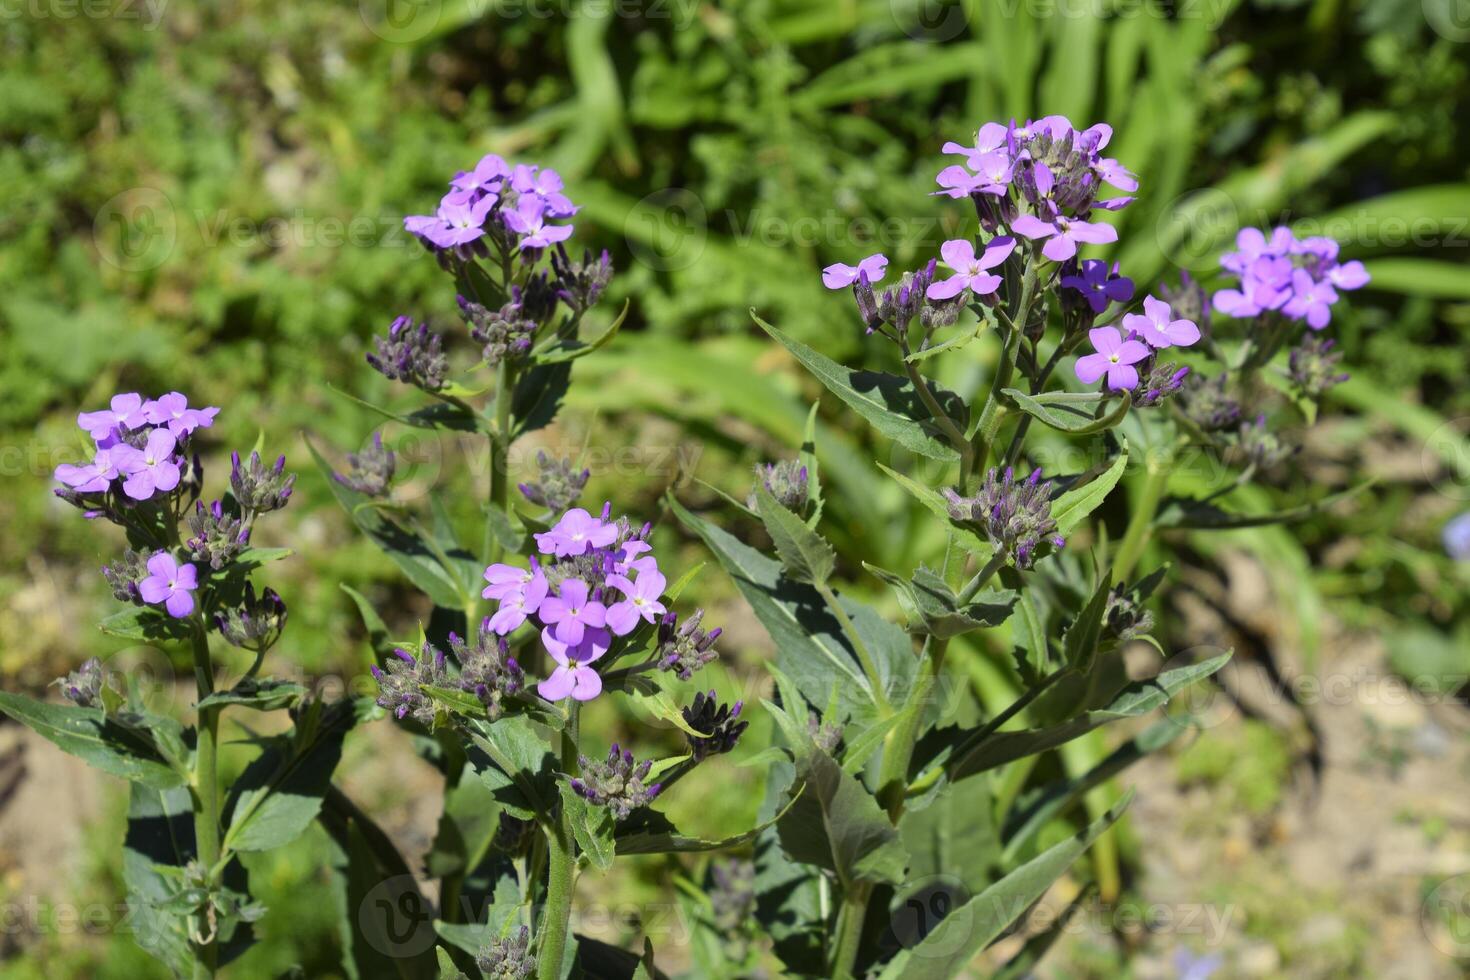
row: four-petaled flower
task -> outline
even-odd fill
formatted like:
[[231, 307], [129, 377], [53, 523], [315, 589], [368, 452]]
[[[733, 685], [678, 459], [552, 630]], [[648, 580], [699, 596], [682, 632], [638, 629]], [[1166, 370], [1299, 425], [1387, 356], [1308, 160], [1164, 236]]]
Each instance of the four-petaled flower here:
[[108, 438], [118, 428], [128, 429], [140, 427], [147, 421], [144, 414], [142, 397], [137, 393], [124, 393], [112, 396], [109, 409], [79, 413], [77, 420], [80, 427], [99, 443]]
[[1149, 347], [1132, 339], [1125, 340], [1115, 327], [1102, 327], [1089, 330], [1089, 338], [1096, 352], [1079, 358], [1074, 369], [1078, 379], [1087, 384], [1095, 383], [1106, 374], [1108, 387], [1112, 390], [1134, 389], [1139, 383], [1139, 375], [1132, 365], [1149, 357]]
[[96, 493], [105, 492], [119, 473], [113, 459], [113, 455], [117, 447], [110, 449], [98, 449], [91, 463], [81, 465], [61, 464], [54, 470], [56, 479], [79, 493]]
[[187, 435], [196, 429], [210, 427], [219, 411], [218, 407], [208, 407], [201, 409], [190, 409], [186, 396], [179, 392], [173, 391], [147, 403], [143, 409], [146, 420], [149, 424], [165, 426], [176, 437]]
[[557, 595], [544, 598], [535, 612], [546, 625], [555, 627], [555, 635], [558, 640], [572, 646], [580, 645], [588, 628], [600, 628], [606, 624], [607, 608], [603, 603], [590, 598], [588, 585], [580, 579], [567, 579], [560, 584]]
[[1331, 305], [1337, 301], [1338, 295], [1332, 283], [1326, 280], [1316, 281], [1306, 270], [1296, 269], [1292, 278], [1292, 296], [1282, 308], [1285, 314], [1294, 319], [1304, 319], [1312, 330], [1323, 330], [1331, 320]]
[[475, 201], [470, 200], [473, 191], [452, 191], [443, 198], [435, 216], [411, 216], [405, 219], [405, 229], [442, 250], [474, 242], [483, 236], [485, 220], [497, 200], [496, 195], [488, 194]]
[[553, 244], [567, 240], [573, 232], [573, 225], [549, 225], [545, 223], [547, 213], [544, 203], [533, 195], [526, 195], [519, 200], [515, 209], [504, 214], [505, 225], [522, 237], [519, 244], [520, 250], [546, 248]]
[[530, 615], [536, 614], [547, 600], [549, 588], [546, 578], [537, 571], [523, 586], [498, 597], [500, 604], [496, 612], [489, 620], [489, 628], [498, 635], [507, 635], [521, 626]]
[[138, 591], [143, 601], [154, 605], [163, 603], [169, 615], [176, 618], [185, 618], [193, 612], [195, 605], [192, 593], [198, 586], [196, 567], [191, 563], [179, 564], [171, 553], [160, 550], [146, 562], [150, 575], [138, 583]]
[[590, 548], [600, 548], [610, 546], [618, 537], [617, 527], [593, 517], [583, 508], [573, 508], [565, 513], [555, 526], [546, 532], [536, 534], [537, 545], [542, 552], [560, 557], [584, 555]]
[[531, 198], [540, 201], [544, 206], [546, 213], [554, 217], [569, 217], [578, 209], [563, 192], [563, 182], [557, 171], [549, 168], [539, 168], [533, 165], [518, 164], [511, 175], [511, 185], [524, 199]]
[[606, 614], [606, 625], [618, 636], [626, 635], [635, 629], [640, 619], [651, 624], [667, 610], [659, 600], [667, 584], [665, 576], [654, 568], [640, 571], [635, 582], [620, 574], [609, 575], [606, 583], [622, 591], [626, 598], [607, 607]]
[[1015, 218], [1011, 226], [1012, 231], [1027, 238], [1035, 240], [1046, 239], [1041, 252], [1047, 258], [1060, 263], [1076, 255], [1078, 243], [1103, 244], [1117, 241], [1117, 230], [1109, 225], [1079, 220], [1057, 213], [1048, 222], [1031, 214], [1022, 214]]
[[125, 444], [113, 447], [112, 460], [120, 472], [126, 476], [123, 486], [124, 494], [135, 500], [147, 500], [157, 491], [170, 492], [180, 483], [181, 470], [173, 454], [177, 443], [175, 436], [164, 429], [155, 429], [149, 432], [145, 446], [141, 450]]
[[1095, 313], [1102, 313], [1111, 302], [1128, 302], [1134, 294], [1134, 284], [1132, 280], [1119, 274], [1118, 265], [1114, 264], [1110, 273], [1108, 264], [1101, 260], [1090, 259], [1084, 261], [1079, 275], [1064, 276], [1061, 280], [1061, 285], [1081, 292]]
[[1185, 319], [1174, 319], [1170, 304], [1150, 296], [1145, 298], [1143, 305], [1145, 311], [1144, 315], [1128, 314], [1123, 317], [1123, 325], [1143, 338], [1149, 345], [1158, 348], [1191, 346], [1200, 339], [1200, 332], [1195, 322]]
[[865, 276], [868, 283], [875, 283], [883, 279], [888, 261], [887, 257], [881, 253], [874, 253], [860, 261], [856, 267], [836, 262], [823, 270], [823, 284], [830, 289], [841, 289], [852, 285]]
[[550, 701], [561, 700], [569, 696], [579, 701], [591, 700], [600, 694], [603, 686], [601, 677], [590, 664], [601, 658], [610, 647], [611, 637], [606, 629], [588, 628], [581, 643], [571, 645], [560, 639], [548, 626], [542, 633], [542, 642], [551, 657], [558, 665], [547, 678], [538, 683], [537, 690], [542, 697]]
[[995, 292], [1003, 278], [984, 271], [1002, 264], [1015, 248], [1015, 240], [1007, 236], [999, 236], [987, 243], [981, 255], [977, 257], [971, 242], [965, 239], [946, 240], [940, 250], [946, 264], [955, 270], [955, 276], [931, 283], [926, 292], [927, 297], [934, 300], [951, 299], [967, 289], [976, 295], [987, 295]]

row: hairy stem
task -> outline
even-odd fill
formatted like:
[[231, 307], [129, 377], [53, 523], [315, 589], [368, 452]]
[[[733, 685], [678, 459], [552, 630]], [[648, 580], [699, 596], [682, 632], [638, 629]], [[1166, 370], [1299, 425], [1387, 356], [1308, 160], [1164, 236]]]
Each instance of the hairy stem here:
[[[538, 980], [559, 980], [569, 927], [576, 869], [576, 855], [570, 815], [563, 806], [555, 819], [548, 818], [544, 824], [547, 860], [547, 892], [539, 931], [536, 963]], [[575, 775], [577, 769], [577, 741], [580, 703], [572, 701], [570, 715], [561, 737], [561, 754], [562, 772]]]
[[866, 883], [858, 882], [851, 886], [838, 913], [837, 929], [831, 955], [831, 977], [835, 980], [851, 980], [859, 949], [871, 890]]
[[[193, 782], [196, 847], [196, 858], [205, 868], [214, 868], [220, 858], [220, 798], [217, 768], [217, 748], [220, 707], [212, 707], [199, 710]], [[202, 618], [195, 618], [192, 641], [198, 701], [203, 701], [215, 688], [207, 635]], [[209, 941], [197, 948], [194, 976], [198, 978], [213, 977], [217, 963], [217, 942], [211, 934]]]

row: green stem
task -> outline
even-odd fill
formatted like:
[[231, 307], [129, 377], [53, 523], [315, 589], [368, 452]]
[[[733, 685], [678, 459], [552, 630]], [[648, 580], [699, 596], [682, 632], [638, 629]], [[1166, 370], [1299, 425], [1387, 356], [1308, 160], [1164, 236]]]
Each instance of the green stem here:
[[[1000, 393], [1010, 383], [1020, 342], [1035, 298], [1037, 282], [1037, 261], [1033, 252], [1028, 258], [1023, 276], [1022, 291], [1015, 317], [1011, 318], [1012, 326], [977, 426], [971, 461], [972, 469], [963, 483], [967, 484], [973, 475], [986, 466], [994, 439], [1004, 415], [1000, 410]], [[966, 493], [970, 487], [964, 486]]]
[[[547, 888], [545, 904], [539, 930], [537, 956], [537, 980], [560, 980], [562, 964], [570, 922], [571, 908], [575, 882], [576, 854], [570, 815], [563, 806], [557, 817], [545, 824], [547, 864]], [[562, 772], [575, 775], [577, 769], [577, 742], [579, 723], [579, 703], [572, 702], [570, 716], [561, 736], [561, 752]]]
[[[217, 750], [220, 707], [200, 709], [199, 713], [193, 782], [195, 809], [196, 858], [205, 868], [214, 868], [220, 857], [220, 799], [217, 766]], [[193, 650], [198, 700], [203, 701], [215, 688], [207, 635], [202, 620], [196, 619], [193, 632]], [[214, 977], [217, 961], [217, 943], [212, 935], [209, 942], [197, 948], [194, 976], [198, 978]]]
[[953, 420], [939, 403], [928, 382], [918, 370], [908, 359], [910, 352], [907, 339], [903, 338], [901, 342], [902, 361], [910, 380], [933, 419], [960, 454], [962, 474], [968, 473], [972, 468], [971, 456], [973, 449], [969, 441]]
[[837, 929], [833, 948], [831, 977], [835, 980], [851, 980], [858, 954], [871, 890], [866, 883], [856, 882], [846, 896], [838, 914]]
[[1147, 459], [1145, 479], [1114, 561], [1113, 577], [1116, 582], [1125, 582], [1139, 559], [1149, 539], [1154, 518], [1167, 485], [1172, 455], [1164, 459], [1155, 459], [1151, 453]]
[[[502, 360], [496, 369], [497, 374], [496, 391], [493, 404], [495, 430], [490, 439], [490, 458], [489, 471], [490, 489], [489, 502], [493, 512], [503, 515], [509, 515], [509, 471], [508, 458], [511, 441], [511, 411], [516, 372], [514, 366], [507, 360]], [[503, 547], [498, 536], [493, 532], [492, 522], [496, 517], [487, 514], [484, 548], [486, 563], [495, 563], [502, 557]], [[471, 616], [471, 629], [475, 617]]]
[[888, 717], [893, 713], [893, 709], [885, 694], [881, 678], [877, 671], [875, 662], [862, 639], [831, 588], [824, 583], [814, 583], [817, 590], [834, 616], [857, 657], [872, 690], [873, 698], [883, 717]]
[[926, 650], [927, 655], [922, 658], [914, 687], [904, 706], [901, 718], [886, 740], [878, 781], [880, 803], [884, 806], [891, 822], [896, 825], [903, 814], [908, 787], [908, 771], [923, 720], [924, 710], [930, 699], [943, 665], [949, 640], [937, 638]]

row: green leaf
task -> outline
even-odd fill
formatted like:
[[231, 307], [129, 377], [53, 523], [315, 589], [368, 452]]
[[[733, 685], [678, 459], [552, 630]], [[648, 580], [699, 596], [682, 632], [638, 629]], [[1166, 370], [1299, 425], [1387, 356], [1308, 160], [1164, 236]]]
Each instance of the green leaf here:
[[316, 701], [299, 715], [294, 733], [277, 739], [247, 767], [233, 786], [223, 846], [241, 852], [268, 850], [291, 842], [315, 820], [330, 785], [332, 773], [340, 759], [345, 735], [357, 723], [359, 710], [368, 710], [357, 702], [343, 701], [323, 709]]
[[1086, 517], [1099, 507], [1121, 478], [1128, 462], [1128, 452], [1126, 444], [1121, 453], [1103, 473], [1086, 483], [1072, 488], [1056, 497], [1052, 502], [1051, 515], [1057, 524], [1059, 533], [1066, 536]]
[[99, 624], [99, 628], [104, 634], [140, 642], [150, 642], [181, 639], [189, 635], [189, 627], [186, 621], [173, 618], [155, 607], [130, 607], [105, 617]]
[[438, 606], [454, 609], [463, 609], [473, 597], [465, 594], [461, 576], [445, 568], [433, 547], [421, 537], [386, 518], [372, 499], [344, 485], [334, 477], [334, 472], [308, 438], [307, 446], [334, 497], [355, 523], [404, 573], [419, 588]]
[[571, 363], [538, 365], [519, 375], [513, 391], [511, 409], [514, 421], [512, 426], [511, 439], [518, 439], [530, 432], [543, 428], [554, 419], [570, 386]]
[[101, 709], [47, 703], [7, 692], [0, 692], [0, 711], [19, 721], [63, 750], [102, 771], [157, 790], [163, 790], [182, 785], [186, 778], [173, 767], [146, 728], [106, 717]]
[[1371, 487], [1375, 481], [1368, 480], [1353, 487], [1327, 496], [1316, 502], [1259, 514], [1237, 514], [1226, 511], [1207, 501], [1170, 498], [1164, 502], [1154, 522], [1154, 527], [1208, 530], [1224, 530], [1292, 523], [1307, 519], [1359, 494]]
[[[782, 566], [695, 515], [669, 495], [669, 506], [680, 521], [704, 541], [735, 583], [776, 645], [776, 663], [795, 683], [808, 703], [824, 706], [834, 691], [837, 697], [839, 714], [854, 723], [869, 724], [880, 715], [863, 671], [840, 628], [815, 588], [782, 575]], [[911, 641], [900, 628], [884, 620], [868, 607], [843, 597], [839, 600], [874, 659], [886, 694], [898, 699], [908, 692], [916, 666]]]
[[450, 402], [436, 401], [422, 408], [409, 412], [397, 412], [375, 404], [329, 384], [327, 388], [336, 394], [389, 420], [416, 428], [443, 431], [490, 433], [490, 427], [487, 420], [465, 407]]
[[549, 365], [572, 361], [587, 355], [603, 347], [615, 337], [624, 322], [630, 307], [630, 301], [625, 300], [624, 307], [608, 328], [590, 340], [585, 342], [573, 338], [562, 340], [554, 346], [542, 351], [535, 352], [532, 357], [537, 364]]
[[898, 884], [903, 881], [909, 858], [897, 832], [872, 794], [818, 747], [797, 760], [797, 780], [792, 789], [798, 794], [776, 824], [783, 850], [794, 860], [834, 871], [845, 890], [858, 882]]
[[615, 828], [616, 854], [621, 855], [667, 853], [688, 853], [712, 851], [736, 847], [755, 839], [762, 831], [773, 825], [792, 808], [794, 800], [788, 802], [775, 816], [750, 830], [721, 839], [706, 839], [688, 836], [680, 832], [663, 813], [647, 808], [636, 811]]
[[485, 755], [480, 758], [471, 755], [478, 776], [491, 791], [498, 803], [515, 817], [524, 820], [535, 819], [550, 812], [558, 792], [555, 785], [557, 761], [550, 749], [551, 737], [546, 729], [520, 716], [507, 716], [496, 721], [471, 723], [472, 741]]
[[807, 483], [808, 497], [812, 510], [811, 514], [807, 519], [808, 526], [815, 528], [819, 523], [824, 506], [820, 473], [820, 464], [816, 451], [816, 426], [820, 404], [819, 400], [813, 403], [807, 417], [798, 457], [807, 472]]
[[957, 976], [975, 956], [998, 938], [1031, 907], [1092, 843], [1118, 819], [1131, 801], [1131, 791], [1104, 815], [1085, 829], [1011, 872], [951, 913], [917, 945], [900, 953], [880, 974], [880, 980], [932, 980]]
[[1102, 395], [1098, 393], [1053, 392], [1032, 396], [1018, 389], [1006, 388], [1002, 393], [1014, 407], [1057, 430], [1075, 435], [1096, 433], [1116, 426], [1126, 415], [1132, 403], [1131, 392], [1126, 392], [1106, 414], [1095, 418], [1094, 411], [1102, 401]]
[[1107, 606], [1111, 589], [1111, 578], [1105, 574], [1100, 579], [1090, 599], [1065, 632], [1062, 641], [1064, 665], [1075, 668], [1081, 676], [1087, 676], [1096, 658], [1101, 637], [1102, 620]]
[[942, 578], [922, 565], [910, 580], [865, 562], [863, 566], [892, 587], [909, 619], [909, 632], [947, 639], [977, 629], [999, 625], [1009, 618], [1019, 597], [1017, 591], [985, 589], [961, 608], [959, 598]]
[[953, 754], [949, 767], [951, 780], [956, 780], [990, 770], [1004, 764], [1057, 747], [1107, 723], [1126, 718], [1137, 717], [1163, 706], [1179, 691], [1213, 674], [1224, 666], [1232, 654], [1226, 653], [1201, 663], [1168, 671], [1152, 679], [1134, 682], [1126, 686], [1106, 708], [1086, 712], [1061, 724], [1042, 729], [996, 732], [977, 745], [962, 744]]
[[[992, 871], [1001, 854], [1000, 835], [995, 816], [995, 787], [988, 780], [969, 780], [951, 785], [931, 804], [920, 809], [906, 808], [899, 823], [899, 832], [911, 859], [906, 881], [932, 883], [936, 877], [963, 887], [963, 893], [954, 897], [961, 902], [990, 882]], [[895, 894], [893, 907], [898, 908], [916, 896], [911, 888], [900, 888]]]
[[988, 541], [976, 535], [974, 531], [961, 524], [954, 521], [950, 515], [948, 502], [938, 491], [919, 483], [881, 463], [877, 463], [878, 467], [945, 524], [953, 535], [975, 555], [988, 557], [993, 550]]
[[389, 634], [386, 625], [368, 599], [359, 592], [342, 582], [339, 587], [354, 601], [368, 635], [369, 645], [380, 663], [391, 655], [395, 645]]
[[308, 692], [306, 687], [298, 683], [272, 678], [249, 678], [241, 680], [232, 690], [213, 692], [197, 704], [199, 709], [228, 705], [232, 705], [262, 711], [278, 710], [295, 706]]
[[139, 946], [169, 967], [178, 976], [192, 975], [194, 955], [188, 936], [188, 918], [163, 908], [175, 899], [182, 885], [179, 877], [160, 873], [159, 868], [181, 868], [196, 854], [191, 793], [186, 786], [163, 790], [134, 783], [131, 787], [127, 830], [123, 853], [123, 878], [132, 915], [132, 933]]
[[[959, 459], [957, 453], [931, 423], [920, 421], [930, 416], [908, 378], [883, 373], [849, 369], [788, 336], [752, 313], [755, 322], [768, 334], [784, 346], [825, 386], [850, 407], [870, 422], [879, 432], [916, 453], [934, 459], [950, 461]], [[942, 403], [961, 404], [955, 395], [940, 391], [938, 395]]]
[[758, 483], [755, 489], [759, 513], [785, 567], [795, 580], [815, 585], [825, 584], [835, 568], [836, 555], [830, 544], [793, 512], [779, 504], [763, 483]]
[[614, 826], [613, 816], [607, 808], [593, 805], [573, 789], [569, 782], [563, 781], [558, 784], [562, 804], [570, 818], [572, 829], [580, 852], [598, 871], [607, 871], [611, 866], [615, 855]]
[[471, 872], [488, 851], [499, 829], [500, 811], [489, 788], [479, 779], [461, 777], [445, 788], [444, 803], [435, 836], [425, 860], [425, 867], [430, 877], [441, 878], [450, 875], [463, 875]]

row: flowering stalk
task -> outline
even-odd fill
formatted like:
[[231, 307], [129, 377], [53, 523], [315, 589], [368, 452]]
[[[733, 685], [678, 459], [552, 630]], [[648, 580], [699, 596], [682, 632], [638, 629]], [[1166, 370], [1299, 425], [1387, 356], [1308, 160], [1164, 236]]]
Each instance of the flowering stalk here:
[[[219, 720], [222, 709], [217, 707], [199, 708], [193, 789], [196, 802], [194, 820], [198, 861], [206, 868], [213, 868], [219, 863], [221, 804], [217, 766]], [[207, 635], [202, 620], [196, 617], [192, 630], [192, 647], [195, 667], [196, 693], [200, 702], [214, 692], [214, 680]], [[217, 941], [212, 935], [201, 947], [195, 969], [195, 978], [213, 977], [217, 966]]]

